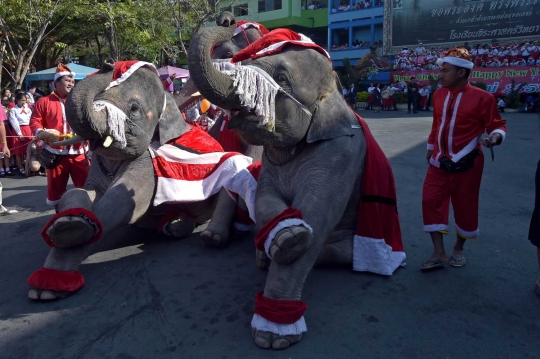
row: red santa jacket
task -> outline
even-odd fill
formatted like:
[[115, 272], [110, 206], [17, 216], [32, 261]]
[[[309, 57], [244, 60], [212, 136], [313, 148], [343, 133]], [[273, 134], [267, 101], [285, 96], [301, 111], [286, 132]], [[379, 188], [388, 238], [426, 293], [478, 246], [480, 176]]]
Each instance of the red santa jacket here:
[[507, 130], [505, 125], [506, 121], [500, 117], [495, 98], [486, 91], [468, 84], [464, 87], [454, 91], [444, 88], [438, 89], [434, 94], [434, 105], [432, 129], [428, 139], [427, 149], [435, 151], [429, 161], [432, 165], [439, 167], [441, 158], [445, 156], [456, 162], [471, 152], [476, 148], [480, 148], [479, 138], [485, 131], [489, 134], [500, 133], [504, 141]]
[[[37, 135], [40, 130], [47, 129], [54, 129], [58, 131], [62, 134], [68, 134], [72, 133], [69, 125], [66, 120], [64, 106], [64, 102], [56, 94], [51, 94], [51, 95], [44, 97], [35, 104], [30, 121], [30, 125], [33, 134]], [[56, 154], [68, 155], [69, 154], [80, 154], [84, 153], [84, 149], [81, 143], [66, 147], [49, 146], [45, 143], [44, 148]]]

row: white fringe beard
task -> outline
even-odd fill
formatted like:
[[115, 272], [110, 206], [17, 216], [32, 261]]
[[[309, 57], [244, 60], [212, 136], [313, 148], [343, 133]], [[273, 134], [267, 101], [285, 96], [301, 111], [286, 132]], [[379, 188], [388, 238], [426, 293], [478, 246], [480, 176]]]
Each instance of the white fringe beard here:
[[125, 137], [125, 121], [127, 120], [127, 116], [124, 112], [114, 105], [108, 102], [102, 101], [93, 101], [94, 112], [99, 112], [105, 108], [107, 111], [107, 123], [110, 133], [114, 139], [120, 143], [122, 148], [125, 148], [127, 144]]
[[230, 76], [233, 80], [233, 85], [235, 89], [235, 93], [240, 97], [241, 105], [246, 107], [255, 112], [259, 121], [259, 125], [265, 127], [270, 131], [274, 131], [275, 127], [275, 100], [278, 90], [271, 82], [258, 72], [248, 67], [228, 62], [229, 60], [223, 61], [214, 61], [213, 63], [216, 69], [225, 74]]

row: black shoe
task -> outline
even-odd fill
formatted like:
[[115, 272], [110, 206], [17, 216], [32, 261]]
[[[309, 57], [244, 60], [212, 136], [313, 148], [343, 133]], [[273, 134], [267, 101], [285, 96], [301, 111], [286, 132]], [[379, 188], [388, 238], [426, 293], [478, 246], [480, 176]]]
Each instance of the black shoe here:
[[14, 175], [12, 171], [8, 169], [8, 170], [5, 171], [5, 174], [8, 176], [13, 176]]
[[0, 173], [0, 178], [2, 178], [6, 176], [5, 172], [3, 171], [1, 172]]

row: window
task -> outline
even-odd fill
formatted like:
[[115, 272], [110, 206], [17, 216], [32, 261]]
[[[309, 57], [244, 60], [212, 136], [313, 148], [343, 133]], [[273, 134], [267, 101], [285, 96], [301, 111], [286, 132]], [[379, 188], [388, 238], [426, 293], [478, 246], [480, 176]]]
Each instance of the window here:
[[278, 10], [282, 9], [282, 0], [259, 0], [258, 3], [258, 12], [260, 13], [268, 11]]
[[241, 4], [234, 7], [234, 11], [233, 14], [238, 17], [240, 16], [244, 16], [248, 15], [248, 5], [247, 3], [245, 4]]

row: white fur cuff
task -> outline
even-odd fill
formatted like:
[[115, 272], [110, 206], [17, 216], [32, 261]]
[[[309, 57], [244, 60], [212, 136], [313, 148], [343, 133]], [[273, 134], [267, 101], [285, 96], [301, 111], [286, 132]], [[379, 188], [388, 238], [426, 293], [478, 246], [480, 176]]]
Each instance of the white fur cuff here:
[[298, 335], [307, 332], [307, 327], [305, 321], [304, 316], [294, 323], [290, 324], [281, 324], [272, 322], [267, 320], [258, 314], [254, 314], [251, 324], [252, 328], [263, 331], [270, 332], [275, 334], [284, 336], [287, 335]]
[[279, 231], [285, 228], [288, 228], [292, 226], [297, 226], [301, 225], [308, 229], [313, 234], [313, 230], [311, 226], [301, 219], [295, 218], [289, 218], [284, 220], [283, 220], [276, 225], [270, 232], [264, 243], [265, 252], [270, 259], [272, 258], [270, 252], [270, 247], [275, 237]]

